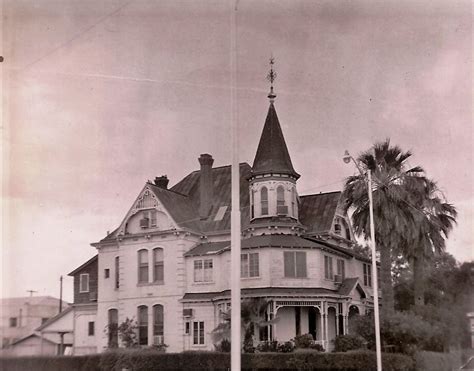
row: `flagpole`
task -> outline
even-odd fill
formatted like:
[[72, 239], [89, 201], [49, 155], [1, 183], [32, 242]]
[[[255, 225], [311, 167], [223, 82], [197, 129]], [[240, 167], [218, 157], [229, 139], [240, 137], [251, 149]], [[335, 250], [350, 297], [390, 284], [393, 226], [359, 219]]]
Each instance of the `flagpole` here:
[[231, 105], [232, 145], [232, 157], [231, 192], [232, 196], [231, 219], [231, 371], [241, 371], [241, 318], [240, 263], [241, 241], [240, 191], [239, 156], [239, 143], [238, 138], [239, 132], [236, 90], [237, 58], [237, 26], [236, 21], [238, 0], [235, 0], [231, 12]]

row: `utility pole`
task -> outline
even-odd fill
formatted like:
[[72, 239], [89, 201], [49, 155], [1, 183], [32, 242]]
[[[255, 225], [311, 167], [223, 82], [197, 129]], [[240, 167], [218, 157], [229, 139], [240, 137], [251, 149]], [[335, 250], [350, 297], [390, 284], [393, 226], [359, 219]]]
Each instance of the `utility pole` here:
[[60, 292], [59, 309], [59, 313], [63, 312], [62, 311], [62, 300], [63, 284], [63, 277], [61, 274], [60, 279]]

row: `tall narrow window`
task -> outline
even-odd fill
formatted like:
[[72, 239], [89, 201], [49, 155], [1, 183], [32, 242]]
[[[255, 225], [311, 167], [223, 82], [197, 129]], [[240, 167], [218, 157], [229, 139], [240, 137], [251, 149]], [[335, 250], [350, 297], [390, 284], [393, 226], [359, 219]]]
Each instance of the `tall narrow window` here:
[[285, 196], [284, 187], [282, 186], [278, 186], [277, 189], [277, 214], [282, 215], [287, 215], [288, 213], [288, 208], [285, 204]]
[[268, 215], [268, 191], [266, 187], [262, 187], [261, 192], [260, 190], [261, 206], [261, 215]]
[[202, 321], [196, 321], [194, 322], [193, 323], [193, 344], [196, 345], [203, 345], [205, 344], [204, 331], [204, 322]]
[[139, 306], [138, 309], [138, 341], [139, 345], [148, 345], [148, 307], [146, 306]]
[[119, 261], [119, 257], [115, 257], [115, 288], [118, 289], [119, 287], [119, 279], [120, 275], [119, 270], [120, 265]]
[[110, 309], [108, 312], [108, 324], [107, 328], [108, 336], [108, 347], [110, 348], [114, 348], [118, 347], [118, 310], [116, 309]]
[[284, 251], [284, 276], [291, 278], [303, 278], [307, 277], [306, 266], [306, 252], [294, 252]]
[[345, 278], [345, 261], [341, 259], [338, 259], [337, 262], [337, 275], [339, 275], [342, 280]]
[[251, 218], [252, 220], [255, 216], [254, 215], [254, 198], [255, 200], [254, 192], [255, 194], [254, 190], [251, 190], [250, 193], [250, 198], [251, 214]]
[[367, 286], [372, 286], [371, 271], [371, 265], [369, 264], [363, 263], [363, 267], [364, 285]]
[[154, 321], [153, 326], [154, 344], [162, 344], [163, 342], [164, 328], [164, 313], [163, 306], [158, 304], [153, 306], [153, 317]]
[[333, 271], [333, 261], [332, 257], [326, 256], [324, 256], [325, 272], [325, 278], [331, 280], [335, 279], [334, 278]]
[[163, 283], [164, 279], [164, 264], [163, 253], [163, 249], [159, 248], [155, 248], [153, 251], [153, 281], [157, 283]]
[[297, 218], [297, 197], [296, 192], [294, 188], [292, 188], [292, 213], [293, 217]]
[[157, 225], [157, 211], [155, 210], [151, 210], [150, 213], [150, 226], [152, 227], [156, 227]]
[[148, 250], [139, 250], [138, 253], [138, 282], [141, 283], [147, 283], [149, 282], [148, 273]]
[[241, 254], [241, 277], [245, 278], [250, 277], [259, 277], [259, 254], [257, 253], [248, 253], [244, 254]]
[[89, 274], [80, 274], [80, 293], [84, 293], [89, 292]]
[[95, 322], [91, 321], [89, 322], [88, 323], [88, 336], [94, 336], [95, 334]]

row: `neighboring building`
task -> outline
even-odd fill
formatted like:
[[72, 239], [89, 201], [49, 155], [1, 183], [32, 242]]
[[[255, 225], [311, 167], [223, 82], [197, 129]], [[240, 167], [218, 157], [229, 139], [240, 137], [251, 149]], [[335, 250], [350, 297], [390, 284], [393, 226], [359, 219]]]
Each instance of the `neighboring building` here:
[[[43, 324], [51, 318], [57, 315], [59, 311], [59, 304], [60, 300], [49, 296], [36, 296], [38, 297], [0, 298], [1, 316], [1, 325], [0, 332], [2, 349], [15, 342], [32, 334], [34, 330]], [[68, 304], [63, 301], [63, 308], [66, 308]]]
[[[231, 166], [212, 167], [214, 159], [208, 154], [199, 156], [200, 169], [191, 173], [169, 189], [167, 176], [157, 177], [153, 183], [147, 182], [117, 229], [94, 245], [99, 254], [71, 273], [74, 277], [75, 353], [101, 351], [118, 341], [116, 331], [104, 331], [129, 318], [137, 319], [139, 344], [144, 346], [165, 343], [171, 352], [214, 349], [210, 333], [223, 321], [222, 314], [230, 308], [230, 232]], [[255, 341], [272, 339], [282, 341], [290, 340], [299, 334], [309, 333], [328, 350], [335, 335], [347, 333], [351, 315], [371, 310], [373, 303], [370, 260], [355, 253], [351, 248], [355, 244], [348, 216], [341, 210], [341, 192], [298, 195], [297, 182], [300, 176], [293, 168], [274, 105], [275, 94], [269, 94], [270, 105], [253, 165], [240, 163], [240, 195], [242, 231], [241, 280], [243, 298], [262, 298], [268, 301], [266, 319], [278, 318], [277, 322], [255, 331]], [[86, 335], [92, 323], [95, 327], [94, 336]]]

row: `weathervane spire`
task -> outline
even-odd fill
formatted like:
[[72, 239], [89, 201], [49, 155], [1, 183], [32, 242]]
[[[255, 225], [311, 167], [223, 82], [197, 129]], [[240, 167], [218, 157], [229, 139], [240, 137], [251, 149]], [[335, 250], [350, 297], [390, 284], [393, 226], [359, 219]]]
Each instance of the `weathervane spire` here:
[[275, 62], [273, 56], [271, 56], [269, 64], [270, 64], [270, 70], [267, 76], [267, 80], [271, 83], [270, 92], [268, 95], [269, 100], [270, 98], [270, 103], [273, 103], [276, 97], [276, 95], [274, 92], [273, 87], [273, 83], [275, 80], [277, 76], [276, 72], [273, 70], [273, 66]]

